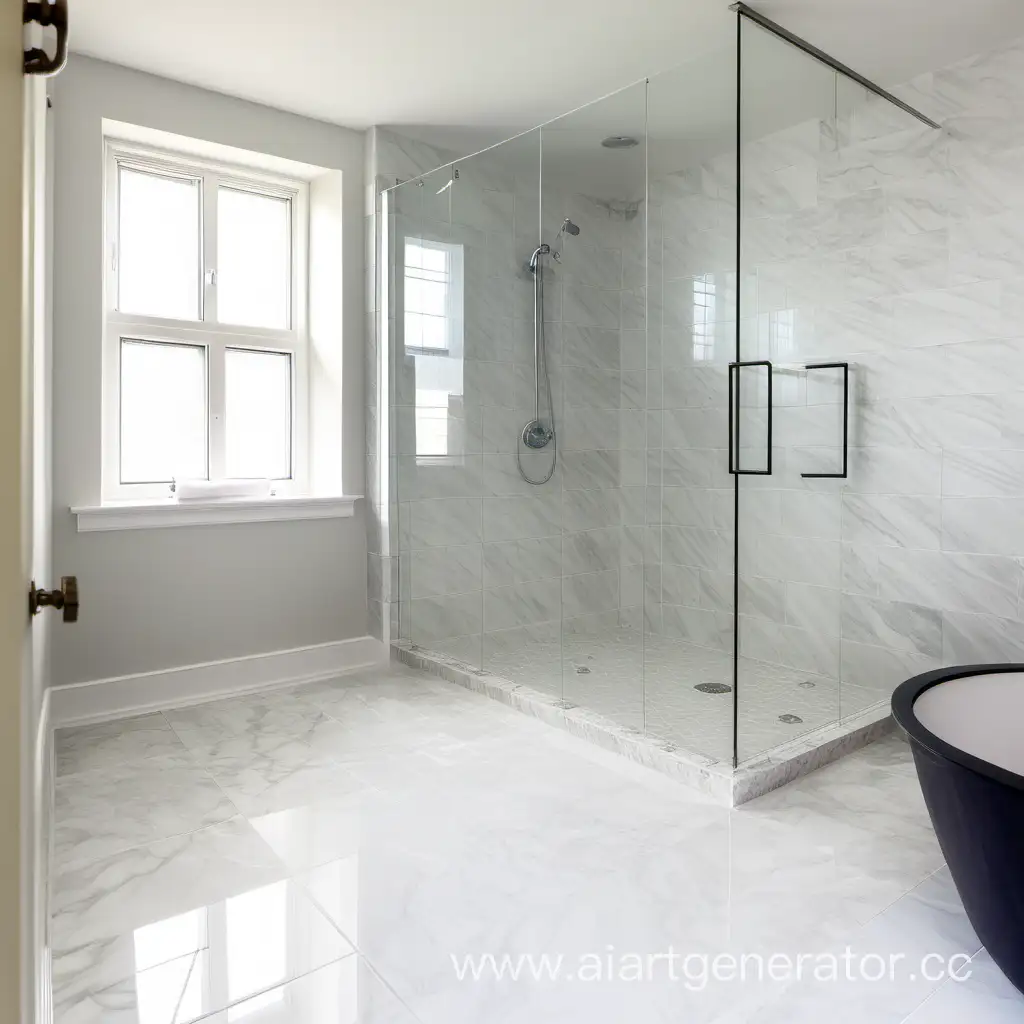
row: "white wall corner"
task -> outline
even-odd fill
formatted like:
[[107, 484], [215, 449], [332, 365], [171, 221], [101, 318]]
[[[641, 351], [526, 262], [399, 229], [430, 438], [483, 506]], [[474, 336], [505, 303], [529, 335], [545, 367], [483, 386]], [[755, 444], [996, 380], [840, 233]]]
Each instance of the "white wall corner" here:
[[57, 686], [50, 689], [50, 719], [54, 728], [106, 721], [137, 714], [257, 692], [282, 686], [314, 681], [388, 663], [388, 647], [370, 635], [332, 642], [138, 674]]

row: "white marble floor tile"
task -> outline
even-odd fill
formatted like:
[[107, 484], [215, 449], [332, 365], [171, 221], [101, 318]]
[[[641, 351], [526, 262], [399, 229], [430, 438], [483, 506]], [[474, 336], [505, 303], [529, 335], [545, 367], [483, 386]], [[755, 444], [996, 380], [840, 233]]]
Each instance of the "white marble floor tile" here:
[[849, 949], [855, 958], [850, 973], [844, 969], [838, 980], [806, 978], [795, 983], [753, 1020], [758, 1024], [805, 1024], [825, 1020], [843, 1024], [870, 1021], [874, 1024], [900, 1024], [945, 980], [935, 974], [955, 957], [963, 958], [955, 966], [973, 957], [981, 946], [967, 919], [947, 871], [943, 868], [860, 929], [847, 934], [828, 950], [838, 960]]
[[[210, 773], [227, 796], [243, 814], [253, 817], [306, 804], [342, 798], [363, 788], [358, 779], [327, 754], [320, 752], [308, 743], [279, 734], [268, 736], [245, 734], [228, 737], [213, 746], [195, 749], [193, 753], [198, 763]], [[334, 723], [324, 722], [325, 728]]]
[[111, 939], [153, 922], [165, 920], [199, 907], [270, 884], [286, 876], [283, 865], [244, 818], [237, 817], [221, 824], [150, 844], [85, 864], [56, 870], [52, 882], [52, 944], [55, 956], [77, 950], [90, 943]]
[[[230, 1024], [242, 1020], [251, 1020], [260, 1024], [419, 1024], [416, 1018], [373, 972], [362, 958], [352, 956], [203, 1018], [209, 1024]], [[192, 993], [190, 988], [183, 1001], [183, 1011], [171, 1024], [185, 1024], [197, 1018], [188, 1016]]]
[[123, 764], [60, 777], [56, 780], [54, 807], [54, 863], [63, 868], [91, 861], [158, 840], [187, 833], [224, 821], [237, 815], [237, 810], [207, 772], [185, 753], [153, 757], [131, 764]]
[[353, 948], [296, 883], [284, 879], [125, 933], [109, 949], [112, 954], [95, 964], [91, 974], [61, 972], [55, 983], [55, 1024], [102, 1024], [110, 1016], [143, 1024], [190, 1021], [307, 974], [353, 953]]
[[905, 1024], [1017, 1024], [1024, 1019], [1024, 995], [1013, 986], [994, 963], [987, 951], [983, 950], [958, 972], [958, 979], [949, 978], [916, 1010], [906, 1019]]
[[94, 725], [59, 730], [55, 736], [55, 760], [57, 777], [98, 768], [103, 768], [132, 763], [157, 756], [183, 754], [186, 749], [160, 713], [153, 713], [141, 716]]
[[358, 852], [379, 794], [371, 791], [357, 793], [347, 798], [329, 802], [310, 802], [251, 818], [251, 823], [264, 840], [292, 871], [303, 871]]
[[163, 716], [184, 744], [191, 749], [207, 747], [234, 735], [266, 736], [285, 735], [300, 740], [308, 729], [324, 719], [323, 715], [286, 693], [272, 691], [211, 702], [162, 712]]
[[[1018, 1004], [982, 955], [975, 984], [925, 984], [903, 976], [882, 984], [818, 986], [786, 978], [700, 982], [702, 964], [715, 955], [829, 954], [848, 945], [867, 954], [979, 952], [945, 870], [905, 743], [890, 738], [732, 811], [672, 781], [457, 686], [402, 668], [298, 687], [278, 699], [264, 695], [168, 715], [192, 749], [176, 748], [183, 766], [190, 757], [245, 816], [122, 852], [58, 866], [54, 881], [54, 980], [60, 1024], [143, 1024], [250, 1019], [271, 1024], [531, 1024], [543, 1021], [597, 1024], [884, 1024], [960, 1022], [1002, 1024]], [[219, 812], [208, 787], [170, 784], [157, 771], [165, 752], [148, 761], [128, 729], [94, 736], [102, 758], [135, 757], [137, 776], [110, 766], [66, 776], [59, 783], [87, 844], [107, 840], [83, 831], [91, 807], [100, 819], [122, 784], [130, 794], [131, 822], [110, 828], [111, 842], [137, 828], [147, 793], [171, 826]], [[556, 976], [459, 978], [452, 956], [562, 957]], [[646, 981], [624, 977], [629, 953], [647, 959], [672, 952], [700, 957], [681, 978], [650, 967]], [[578, 976], [586, 957], [609, 961], [614, 971], [591, 983]], [[281, 974], [281, 935], [286, 935], [288, 969]], [[103, 786], [70, 798], [93, 778]]]

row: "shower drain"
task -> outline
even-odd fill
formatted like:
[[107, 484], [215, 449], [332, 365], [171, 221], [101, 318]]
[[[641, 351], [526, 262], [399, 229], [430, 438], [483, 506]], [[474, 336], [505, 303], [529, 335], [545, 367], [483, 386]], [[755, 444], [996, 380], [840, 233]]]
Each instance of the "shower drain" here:
[[695, 685], [694, 688], [699, 692], [718, 695], [727, 693], [732, 691], [732, 687], [726, 684], [710, 682], [712, 683], [703, 683]]
[[810, 680], [806, 680], [799, 683], [799, 687], [806, 689], [816, 688], [816, 683]]
[[788, 724], [800, 724], [803, 722], [802, 718], [793, 714], [784, 714], [779, 716], [779, 721]]
[[589, 674], [592, 672], [588, 667], [582, 666], [576, 668], [576, 674]]

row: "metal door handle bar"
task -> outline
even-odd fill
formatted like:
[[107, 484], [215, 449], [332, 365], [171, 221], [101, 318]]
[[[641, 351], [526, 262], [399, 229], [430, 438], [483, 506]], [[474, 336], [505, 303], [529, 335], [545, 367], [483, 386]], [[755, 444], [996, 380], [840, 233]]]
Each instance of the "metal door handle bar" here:
[[848, 475], [849, 449], [849, 375], [850, 367], [848, 362], [806, 364], [807, 371], [819, 369], [841, 369], [843, 373], [843, 445], [842, 468], [841, 472], [827, 473], [802, 473], [801, 478], [836, 479], [845, 479]]
[[[773, 364], [766, 360], [731, 362], [728, 367], [728, 421], [729, 473], [733, 475], [772, 475], [773, 423]], [[767, 383], [767, 443], [766, 468], [761, 470], [747, 470], [739, 468], [739, 425], [736, 419], [736, 406], [734, 394], [734, 377], [738, 388], [739, 382], [739, 370], [748, 367], [766, 367], [768, 372]]]

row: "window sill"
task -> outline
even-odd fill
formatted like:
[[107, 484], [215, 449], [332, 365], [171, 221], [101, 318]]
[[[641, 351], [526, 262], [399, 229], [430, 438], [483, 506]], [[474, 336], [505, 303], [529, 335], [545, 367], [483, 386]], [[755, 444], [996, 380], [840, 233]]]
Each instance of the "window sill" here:
[[77, 517], [78, 533], [137, 529], [181, 527], [203, 525], [353, 517], [355, 504], [362, 496], [303, 497], [283, 496], [257, 499], [230, 499], [190, 502], [161, 501], [112, 503], [96, 506], [73, 507], [69, 510]]

